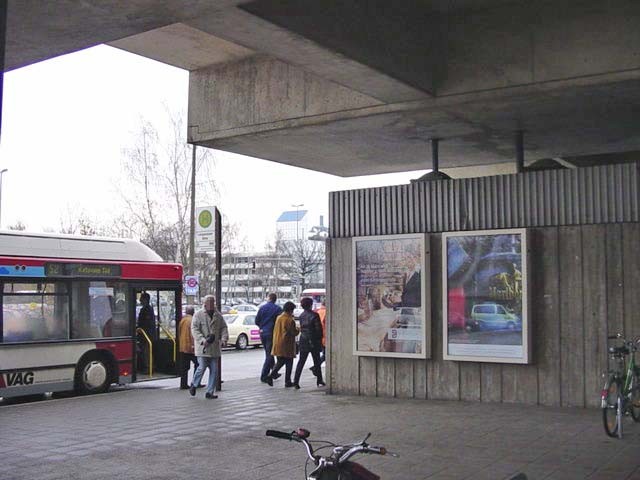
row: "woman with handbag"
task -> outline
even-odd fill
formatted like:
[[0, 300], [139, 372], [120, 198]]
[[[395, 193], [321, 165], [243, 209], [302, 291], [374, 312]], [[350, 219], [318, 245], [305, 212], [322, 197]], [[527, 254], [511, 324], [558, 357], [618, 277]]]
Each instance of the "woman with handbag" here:
[[278, 371], [285, 365], [285, 388], [295, 386], [291, 381], [291, 375], [293, 367], [293, 360], [296, 355], [296, 348], [295, 339], [299, 332], [294, 319], [293, 312], [295, 308], [295, 304], [289, 301], [283, 305], [283, 312], [276, 319], [273, 334], [273, 342], [271, 354], [277, 358], [277, 362], [265, 381], [271, 386], [273, 386], [273, 380], [279, 377]]

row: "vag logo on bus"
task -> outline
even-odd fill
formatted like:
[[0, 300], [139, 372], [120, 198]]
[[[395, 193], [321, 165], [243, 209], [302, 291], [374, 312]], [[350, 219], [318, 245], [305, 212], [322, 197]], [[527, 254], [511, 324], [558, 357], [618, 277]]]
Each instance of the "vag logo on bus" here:
[[15, 372], [6, 374], [7, 380], [7, 386], [33, 385], [34, 381], [34, 372], [30, 371], [24, 372]]

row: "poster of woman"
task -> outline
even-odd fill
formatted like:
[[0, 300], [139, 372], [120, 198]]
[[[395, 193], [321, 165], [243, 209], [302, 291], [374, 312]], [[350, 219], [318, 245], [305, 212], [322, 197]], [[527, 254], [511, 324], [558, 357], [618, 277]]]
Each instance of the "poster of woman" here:
[[527, 298], [527, 244], [526, 229], [443, 233], [443, 282], [444, 286], [443, 311], [444, 358], [450, 360], [482, 361], [512, 363], [529, 363], [529, 338]]
[[425, 315], [427, 303], [425, 299], [427, 294], [425, 268], [425, 236], [420, 234], [364, 237], [353, 238], [353, 266], [355, 291], [354, 308], [354, 354], [358, 355], [402, 357], [407, 358], [427, 358], [428, 352], [426, 337], [427, 332]]

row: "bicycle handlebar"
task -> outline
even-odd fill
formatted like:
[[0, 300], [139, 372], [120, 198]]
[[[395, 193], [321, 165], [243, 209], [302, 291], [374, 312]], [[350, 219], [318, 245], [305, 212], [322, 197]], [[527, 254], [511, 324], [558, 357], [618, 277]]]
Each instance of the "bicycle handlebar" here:
[[609, 335], [607, 338], [610, 340], [622, 340], [622, 346], [618, 347], [610, 347], [607, 349], [610, 355], [618, 356], [627, 355], [637, 352], [640, 348], [640, 336], [639, 336], [632, 340], [625, 339], [621, 333], [614, 335]]
[[293, 438], [291, 433], [284, 432], [275, 430], [267, 430], [266, 432], [266, 436], [284, 439], [288, 440], [292, 440]]
[[[397, 458], [399, 455], [389, 452], [383, 447], [370, 446], [366, 442], [370, 435], [369, 433], [363, 442], [347, 445], [339, 446], [334, 449], [334, 459], [339, 464], [346, 462], [352, 456], [359, 453], [363, 453], [385, 455], [389, 455]], [[274, 430], [266, 430], [266, 436], [288, 440], [303, 443], [307, 451], [307, 456], [316, 464], [324, 458], [314, 455], [314, 450], [310, 443], [306, 438], [309, 436], [309, 432], [303, 429], [299, 429], [290, 433]]]

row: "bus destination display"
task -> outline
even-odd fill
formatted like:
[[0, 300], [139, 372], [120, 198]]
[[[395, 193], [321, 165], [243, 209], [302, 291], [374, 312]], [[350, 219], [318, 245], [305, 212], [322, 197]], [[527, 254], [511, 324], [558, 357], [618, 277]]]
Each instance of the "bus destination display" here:
[[121, 277], [121, 265], [95, 264], [67, 263], [45, 263], [45, 276], [50, 277]]

